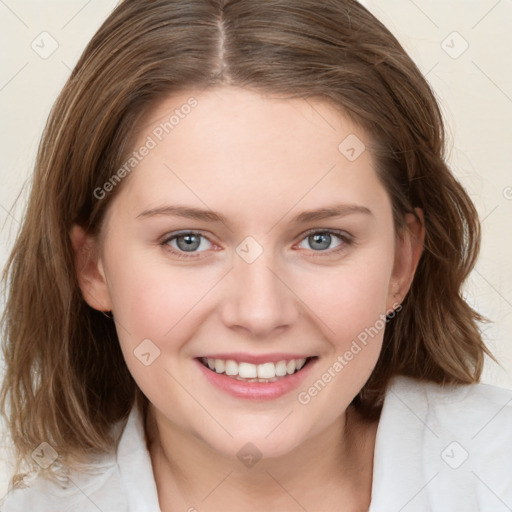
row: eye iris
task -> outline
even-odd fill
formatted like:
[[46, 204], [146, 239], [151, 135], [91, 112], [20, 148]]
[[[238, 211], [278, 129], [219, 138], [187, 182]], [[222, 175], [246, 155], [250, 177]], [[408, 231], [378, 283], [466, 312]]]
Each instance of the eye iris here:
[[[193, 234], [188, 234], [177, 237], [176, 240], [177, 244], [180, 249], [181, 250], [189, 252], [196, 250], [200, 244], [200, 236]], [[184, 241], [184, 244], [180, 243], [180, 241]]]
[[[309, 240], [312, 248], [317, 249], [324, 249], [328, 248], [331, 242], [331, 235], [328, 233], [316, 233], [314, 234], [309, 236]], [[314, 245], [316, 244], [320, 244], [320, 247]]]

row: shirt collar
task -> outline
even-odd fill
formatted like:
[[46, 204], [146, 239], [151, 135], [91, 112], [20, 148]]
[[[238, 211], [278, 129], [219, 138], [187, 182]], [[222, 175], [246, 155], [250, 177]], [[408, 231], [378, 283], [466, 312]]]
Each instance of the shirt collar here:
[[129, 512], [161, 512], [159, 507], [157, 490], [149, 451], [146, 445], [144, 422], [138, 407], [134, 405], [129, 416], [118, 446], [117, 455], [117, 461], [129, 506]]

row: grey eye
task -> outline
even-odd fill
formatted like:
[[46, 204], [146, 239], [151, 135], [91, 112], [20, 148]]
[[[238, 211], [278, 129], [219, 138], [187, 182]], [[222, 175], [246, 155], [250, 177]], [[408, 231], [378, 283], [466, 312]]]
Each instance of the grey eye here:
[[[309, 247], [305, 247], [301, 245], [302, 248], [310, 248], [316, 251], [323, 251], [327, 249], [336, 247], [342, 243], [341, 237], [333, 233], [319, 231], [311, 234], [304, 238], [301, 244], [303, 244], [306, 240]], [[338, 239], [338, 244], [332, 247], [330, 247], [332, 243], [336, 239]]]
[[201, 251], [209, 248], [208, 245], [210, 243], [203, 235], [196, 233], [186, 233], [175, 235], [169, 238], [166, 243], [179, 252], [189, 252], [187, 253], [195, 252], [199, 249], [203, 249]]
[[200, 246], [201, 238], [199, 235], [191, 234], [183, 235], [176, 238], [176, 242], [179, 249], [188, 252], [196, 250]]

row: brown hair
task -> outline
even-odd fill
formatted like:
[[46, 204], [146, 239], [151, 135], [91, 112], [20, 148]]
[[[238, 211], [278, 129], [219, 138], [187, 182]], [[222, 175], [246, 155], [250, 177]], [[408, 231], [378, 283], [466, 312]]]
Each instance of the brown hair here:
[[101, 223], [110, 202], [123, 186], [121, 182], [105, 199], [98, 199], [93, 191], [108, 181], [122, 164], [142, 115], [157, 101], [174, 92], [195, 88], [231, 85], [298, 98], [322, 98], [350, 115], [372, 138], [379, 174], [390, 195], [397, 229], [403, 228], [405, 214], [417, 207], [423, 209], [426, 234], [425, 247], [411, 288], [402, 305], [402, 309], [387, 325], [381, 354], [373, 373], [353, 403], [368, 419], [377, 417], [388, 378], [397, 373], [431, 381], [461, 384], [479, 381], [486, 349], [476, 323], [483, 318], [464, 301], [460, 287], [475, 263], [481, 238], [475, 206], [445, 165], [443, 121], [430, 86], [392, 34], [376, 18], [354, 0], [269, 0], [262, 2], [246, 0], [125, 0], [114, 10], [89, 43], [52, 109], [40, 144], [28, 208], [3, 276], [9, 290], [3, 320], [6, 373], [1, 392], [1, 406], [17, 451], [18, 466], [32, 464], [30, 453], [46, 440], [68, 464], [78, 463], [84, 454], [109, 451], [118, 439], [111, 435], [111, 425], [126, 418], [134, 402], [148, 404], [130, 374], [122, 356], [113, 320], [87, 305], [78, 286], [69, 230], [77, 222], [94, 235], [101, 233]]

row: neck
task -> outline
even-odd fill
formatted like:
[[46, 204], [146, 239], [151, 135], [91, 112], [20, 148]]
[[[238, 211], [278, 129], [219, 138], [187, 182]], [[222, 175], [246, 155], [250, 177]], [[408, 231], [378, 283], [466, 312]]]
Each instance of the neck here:
[[270, 509], [295, 510], [337, 510], [343, 502], [343, 510], [367, 510], [370, 502], [376, 429], [378, 422], [365, 422], [355, 410], [351, 407], [322, 433], [307, 440], [291, 452], [279, 457], [262, 459], [252, 466], [243, 464], [238, 458], [228, 457], [212, 448], [203, 441], [169, 422], [150, 404], [148, 410], [146, 428], [154, 473], [162, 512], [178, 510], [224, 511], [229, 512], [242, 509], [248, 512]]

